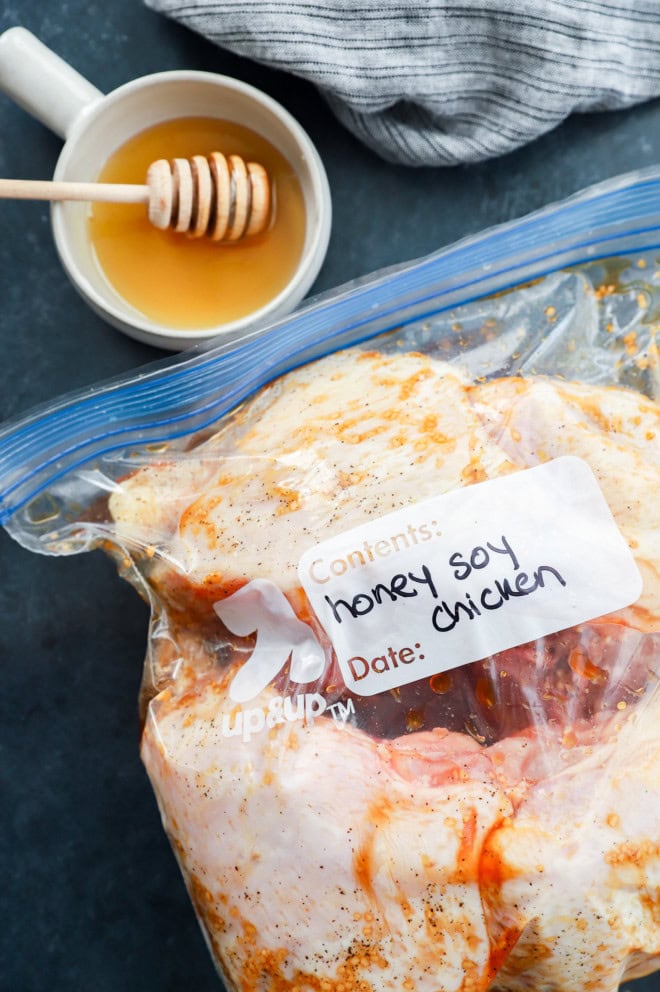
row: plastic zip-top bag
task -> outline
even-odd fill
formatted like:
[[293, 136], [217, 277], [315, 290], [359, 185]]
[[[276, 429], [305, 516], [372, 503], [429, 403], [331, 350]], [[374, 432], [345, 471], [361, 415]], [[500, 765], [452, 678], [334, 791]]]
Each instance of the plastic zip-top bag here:
[[660, 966], [660, 424], [657, 328], [660, 175], [652, 170], [598, 186], [553, 207], [319, 298], [288, 318], [222, 348], [184, 355], [50, 405], [5, 428], [0, 438], [0, 510], [5, 528], [27, 548], [52, 555], [103, 547], [152, 608], [141, 696], [141, 751], [168, 833], [217, 968], [229, 989], [441, 992], [612, 991]]

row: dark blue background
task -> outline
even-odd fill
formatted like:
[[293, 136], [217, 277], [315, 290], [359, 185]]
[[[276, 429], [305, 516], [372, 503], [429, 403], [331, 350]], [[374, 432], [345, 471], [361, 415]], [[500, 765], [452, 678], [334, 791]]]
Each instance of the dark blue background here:
[[[100, 553], [64, 560], [29, 555], [0, 531], [0, 992], [93, 990], [97, 992], [208, 992], [220, 988], [160, 823], [152, 793], [138, 758], [137, 694], [146, 635], [147, 609]], [[47, 2], [40, 0], [5, 0], [0, 12], [0, 30], [22, 23], [105, 92], [143, 73], [178, 67], [222, 71], [257, 85], [284, 104], [306, 128], [326, 164], [334, 201], [334, 224], [328, 257], [314, 289], [326, 289], [380, 267], [425, 254], [466, 234], [523, 214], [599, 180], [660, 161], [660, 102], [625, 112], [575, 117], [549, 135], [505, 159], [470, 168], [412, 170], [383, 163], [339, 126], [311, 86], [228, 54], [130, 0]], [[162, 355], [121, 335], [94, 316], [66, 281], [52, 243], [46, 204], [2, 202], [0, 208], [0, 421], [59, 394], [130, 369]], [[61, 141], [0, 95], [0, 176], [47, 179], [53, 171]], [[660, 990], [658, 977], [634, 983], [635, 992]]]

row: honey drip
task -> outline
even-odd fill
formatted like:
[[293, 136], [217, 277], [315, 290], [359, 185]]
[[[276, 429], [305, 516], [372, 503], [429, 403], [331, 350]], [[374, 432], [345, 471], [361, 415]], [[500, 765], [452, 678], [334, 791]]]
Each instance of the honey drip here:
[[432, 691], [437, 694], [445, 694], [451, 689], [453, 681], [451, 674], [447, 672], [441, 672], [433, 675], [429, 680], [429, 684]]
[[569, 666], [576, 674], [589, 680], [598, 683], [603, 683], [607, 681], [608, 676], [606, 671], [600, 668], [593, 663], [585, 652], [579, 648], [575, 648], [570, 652], [569, 659]]
[[497, 698], [495, 686], [490, 678], [486, 676], [480, 676], [477, 681], [476, 688], [476, 697], [481, 705], [488, 709], [493, 709], [497, 703]]

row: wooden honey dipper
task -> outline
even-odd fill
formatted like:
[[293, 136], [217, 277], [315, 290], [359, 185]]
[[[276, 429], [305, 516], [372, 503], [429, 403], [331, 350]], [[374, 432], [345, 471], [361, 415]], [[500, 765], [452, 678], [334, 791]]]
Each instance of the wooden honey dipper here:
[[149, 221], [159, 229], [172, 228], [193, 238], [205, 236], [215, 241], [233, 241], [262, 232], [269, 224], [271, 212], [271, 191], [269, 178], [264, 168], [258, 163], [244, 161], [240, 156], [233, 154], [226, 156], [216, 151], [207, 156], [195, 155], [189, 159], [175, 158], [171, 163], [163, 158], [149, 165], [145, 185], [102, 183], [0, 179], [0, 198], [51, 200], [75, 200], [124, 203], [146, 203]]

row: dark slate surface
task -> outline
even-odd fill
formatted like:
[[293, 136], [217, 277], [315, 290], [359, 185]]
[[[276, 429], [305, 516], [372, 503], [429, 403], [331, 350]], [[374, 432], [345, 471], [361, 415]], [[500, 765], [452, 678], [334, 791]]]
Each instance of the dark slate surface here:
[[[0, 533], [0, 992], [95, 990], [99, 992], [208, 992], [220, 988], [160, 824], [151, 791], [138, 758], [136, 699], [147, 625], [146, 608], [100, 553], [68, 559], [41, 558], [24, 551]], [[35, 0], [8, 0], [0, 8], [0, 30], [23, 23], [105, 92], [139, 74], [171, 68], [198, 68], [231, 74], [257, 85], [283, 103], [308, 130], [326, 164], [334, 201], [334, 226], [329, 252], [315, 289], [326, 289], [383, 266], [418, 256], [489, 225], [521, 215], [594, 182], [660, 160], [660, 102], [622, 113], [576, 117], [536, 143], [502, 160], [470, 168], [413, 171], [381, 162], [337, 125], [319, 95], [307, 85], [224, 52], [143, 7], [139, 0], [75, 1], [45, 4]], [[64, 277], [51, 240], [47, 205], [3, 202], [0, 208], [0, 420], [61, 393], [134, 368], [162, 354], [117, 333], [88, 310]], [[0, 176], [44, 178], [53, 172], [60, 141], [0, 95]], [[634, 983], [635, 992], [659, 990], [657, 977]]]

